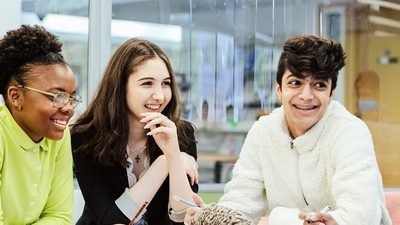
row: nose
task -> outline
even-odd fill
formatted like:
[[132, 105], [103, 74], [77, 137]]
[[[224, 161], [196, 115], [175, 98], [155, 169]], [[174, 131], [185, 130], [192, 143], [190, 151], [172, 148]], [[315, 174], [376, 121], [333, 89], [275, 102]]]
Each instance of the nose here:
[[71, 101], [68, 101], [67, 104], [66, 104], [62, 107], [59, 109], [64, 113], [69, 115], [73, 115], [74, 113], [74, 108], [71, 104]]
[[152, 98], [158, 101], [162, 101], [164, 99], [164, 95], [162, 89], [159, 89], [159, 88], [155, 90], [152, 95]]
[[310, 85], [304, 85], [299, 95], [299, 98], [303, 100], [312, 100], [314, 96], [313, 95], [312, 89]]

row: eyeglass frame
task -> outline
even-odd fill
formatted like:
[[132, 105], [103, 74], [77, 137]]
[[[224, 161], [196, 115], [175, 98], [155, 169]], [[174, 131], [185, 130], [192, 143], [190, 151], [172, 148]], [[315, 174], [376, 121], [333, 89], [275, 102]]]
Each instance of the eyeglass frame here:
[[[49, 96], [53, 98], [53, 107], [57, 108], [59, 109], [64, 107], [65, 105], [70, 104], [73, 109], [75, 109], [81, 102], [82, 104], [82, 97], [80, 96], [74, 95], [74, 96], [69, 94], [66, 92], [62, 92], [52, 93], [34, 88], [27, 86], [19, 85], [16, 87], [22, 88], [36, 92], [42, 94], [46, 96]], [[64, 94], [68, 96], [68, 101], [64, 104], [58, 107], [56, 105], [56, 96], [60, 94]]]

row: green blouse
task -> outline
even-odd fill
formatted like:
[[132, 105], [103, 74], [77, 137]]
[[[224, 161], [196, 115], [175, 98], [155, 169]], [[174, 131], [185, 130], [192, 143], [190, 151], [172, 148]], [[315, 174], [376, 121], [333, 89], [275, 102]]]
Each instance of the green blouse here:
[[69, 128], [65, 130], [62, 140], [56, 141], [44, 138], [38, 143], [33, 142], [27, 134], [21, 129], [12, 116], [7, 107], [4, 105], [0, 107], [0, 225], [5, 224], [72, 224], [73, 194], [72, 157]]

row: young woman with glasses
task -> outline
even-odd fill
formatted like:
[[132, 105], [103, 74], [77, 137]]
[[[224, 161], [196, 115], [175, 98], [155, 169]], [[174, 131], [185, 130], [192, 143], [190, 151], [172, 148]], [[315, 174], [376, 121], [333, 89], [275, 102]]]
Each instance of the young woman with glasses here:
[[65, 129], [74, 112], [74, 108], [81, 102], [81, 98], [75, 95], [75, 79], [73, 73], [61, 54], [61, 44], [58, 38], [41, 27], [23, 25], [18, 29], [9, 31], [0, 42], [0, 92], [6, 103], [0, 107], [0, 224], [72, 224], [73, 196], [72, 159], [69, 129]]
[[[168, 57], [158, 46], [146, 40], [130, 39], [120, 46], [113, 55], [106, 68], [96, 96], [91, 104], [73, 126], [71, 131], [75, 173], [85, 201], [85, 205], [83, 213], [77, 224], [127, 224], [168, 225], [183, 221], [187, 206], [173, 199], [175, 195], [184, 198], [190, 198], [197, 189], [197, 182], [198, 176], [196, 158], [196, 148], [193, 125], [180, 119], [181, 106], [175, 77]], [[150, 202], [147, 207], [143, 207], [146, 202]]]

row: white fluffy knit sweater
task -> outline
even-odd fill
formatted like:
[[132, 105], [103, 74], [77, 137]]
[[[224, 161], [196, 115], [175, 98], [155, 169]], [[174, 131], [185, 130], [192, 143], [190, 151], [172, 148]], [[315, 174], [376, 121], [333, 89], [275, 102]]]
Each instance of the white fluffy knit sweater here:
[[367, 126], [359, 119], [351, 114], [338, 102], [332, 101], [322, 119], [303, 135], [293, 140], [290, 137], [282, 107], [275, 110], [269, 115], [260, 118], [249, 131], [237, 162], [234, 167], [232, 180], [226, 185], [224, 196], [220, 199], [219, 204], [241, 211], [256, 223], [262, 215], [269, 217], [269, 225], [302, 225], [303, 221], [298, 219], [299, 212], [317, 212], [328, 205], [333, 209], [330, 213], [339, 225], [390, 225], [391, 221], [385, 206], [381, 177], [376, 161], [372, 139]]

